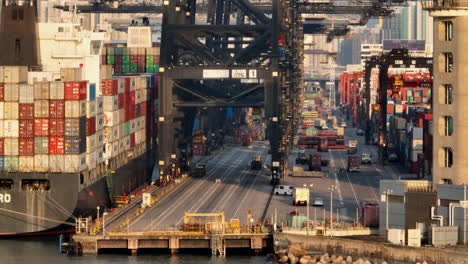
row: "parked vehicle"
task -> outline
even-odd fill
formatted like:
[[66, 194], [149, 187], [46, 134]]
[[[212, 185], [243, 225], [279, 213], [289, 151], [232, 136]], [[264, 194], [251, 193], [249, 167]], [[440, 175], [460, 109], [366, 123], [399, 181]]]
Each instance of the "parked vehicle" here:
[[319, 171], [305, 171], [303, 167], [299, 166], [293, 166], [291, 176], [294, 177], [310, 177], [319, 178], [323, 177], [323, 172]]
[[357, 152], [357, 140], [349, 140], [348, 144], [347, 153], [348, 154], [356, 154]]
[[305, 153], [303, 153], [299, 152], [298, 155], [298, 157], [296, 159], [296, 164], [306, 164], [308, 160], [307, 159]]
[[360, 205], [361, 210], [361, 214], [360, 218], [362, 222], [362, 225], [366, 227], [378, 227], [379, 225], [379, 207], [377, 203], [373, 202], [361, 202]]
[[361, 163], [364, 164], [371, 164], [372, 162], [372, 155], [368, 153], [363, 153], [361, 156]]
[[395, 153], [390, 153], [388, 158], [390, 162], [395, 162], [399, 160], [397, 159], [399, 159], [397, 154]]
[[363, 136], [364, 135], [364, 131], [363, 130], [359, 128], [359, 129], [356, 130], [356, 135], [359, 136]]
[[341, 125], [341, 127], [346, 128], [347, 126], [346, 122], [342, 122]]
[[311, 153], [310, 155], [309, 170], [314, 171], [321, 171], [321, 155], [318, 153]]
[[348, 172], [355, 172], [359, 171], [360, 167], [360, 157], [358, 156], [349, 156], [348, 159], [348, 166], [347, 168]]
[[262, 158], [261, 156], [257, 156], [251, 161], [250, 166], [251, 170], [261, 170], [262, 168]]
[[320, 144], [318, 150], [318, 151], [323, 152], [328, 152], [328, 139], [326, 139], [322, 138], [321, 140], [320, 138]]
[[277, 195], [292, 195], [294, 187], [289, 185], [277, 185], [276, 187], [275, 185], [274, 193]]
[[309, 189], [307, 188], [302, 188], [298, 187], [300, 188], [294, 188], [293, 193], [293, 205], [307, 205], [309, 202]]
[[314, 198], [313, 202], [313, 206], [319, 207], [320, 206], [324, 206], [324, 203], [322, 198]]
[[206, 175], [206, 164], [202, 163], [197, 163], [194, 168], [192, 168], [189, 175], [193, 177], [202, 177]]

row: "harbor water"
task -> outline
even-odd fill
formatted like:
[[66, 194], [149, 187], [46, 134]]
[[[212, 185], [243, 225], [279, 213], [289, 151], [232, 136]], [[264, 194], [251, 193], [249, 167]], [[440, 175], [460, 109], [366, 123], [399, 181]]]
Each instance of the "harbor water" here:
[[226, 258], [212, 257], [207, 254], [197, 254], [197, 252], [183, 253], [173, 256], [163, 253], [146, 253], [136, 256], [132, 256], [125, 253], [111, 252], [97, 256], [92, 255], [88, 255], [77, 257], [70, 257], [59, 253], [58, 240], [0, 240], [0, 264], [54, 264], [58, 263], [63, 264], [67, 263], [80, 264], [110, 264], [139, 263], [163, 264], [167, 263], [172, 264], [196, 264], [200, 263], [219, 264], [256, 264], [273, 263], [266, 255], [256, 256], [249, 256], [244, 254], [232, 256], [227, 256]]

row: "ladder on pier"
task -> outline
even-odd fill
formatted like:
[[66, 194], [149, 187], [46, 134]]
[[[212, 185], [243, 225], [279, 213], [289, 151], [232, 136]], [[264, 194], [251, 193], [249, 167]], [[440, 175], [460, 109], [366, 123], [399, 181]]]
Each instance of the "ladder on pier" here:
[[226, 246], [223, 237], [222, 233], [220, 233], [215, 230], [213, 230], [212, 233], [211, 244], [212, 254], [213, 256], [217, 256], [219, 251], [219, 255], [224, 257], [226, 254]]

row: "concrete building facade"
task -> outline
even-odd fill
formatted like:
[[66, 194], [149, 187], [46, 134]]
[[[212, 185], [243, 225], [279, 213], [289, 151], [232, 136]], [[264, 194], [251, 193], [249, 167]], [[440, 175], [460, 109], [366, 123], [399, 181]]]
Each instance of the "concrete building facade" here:
[[448, 2], [427, 2], [426, 6], [434, 20], [434, 75], [433, 86], [434, 98], [433, 102], [434, 116], [434, 134], [433, 149], [434, 153], [433, 178], [434, 185], [443, 184], [464, 185], [468, 184], [468, 128], [468, 94], [465, 89], [468, 82], [468, 57], [466, 50], [468, 43], [468, 5], [465, 1], [466, 8], [452, 7], [451, 4], [458, 4], [458, 1]]

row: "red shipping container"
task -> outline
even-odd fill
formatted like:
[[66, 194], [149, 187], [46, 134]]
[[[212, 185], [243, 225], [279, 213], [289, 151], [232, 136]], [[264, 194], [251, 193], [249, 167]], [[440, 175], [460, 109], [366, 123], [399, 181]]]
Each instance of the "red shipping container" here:
[[29, 104], [25, 104], [21, 103], [19, 105], [19, 119], [34, 119], [34, 105], [33, 103]]
[[124, 92], [126, 93], [130, 92], [131, 82], [130, 78], [125, 78], [124, 85]]
[[124, 111], [124, 117], [125, 121], [129, 121], [131, 118], [131, 112], [130, 108], [125, 108]]
[[65, 96], [65, 100], [79, 100], [80, 98], [81, 84], [82, 86], [81, 82], [65, 82], [64, 84]]
[[64, 119], [56, 118], [51, 118], [49, 122], [49, 132], [50, 136], [64, 136], [65, 122], [65, 120]]
[[49, 136], [49, 119], [43, 118], [37, 118], [35, 119], [34, 120], [34, 135], [37, 136]]
[[146, 56], [144, 55], [138, 55], [138, 63], [136, 64], [141, 65], [145, 65], [146, 60]]
[[22, 156], [33, 156], [34, 154], [34, 138], [20, 138], [19, 141], [19, 155]]
[[154, 56], [154, 59], [153, 64], [159, 64], [160, 58], [160, 56]]
[[125, 100], [124, 94], [123, 93], [119, 93], [121, 94], [118, 94], [118, 108], [124, 108]]
[[94, 135], [96, 132], [96, 117], [92, 117], [88, 119], [87, 118], [86, 127], [86, 135], [89, 136]]
[[87, 93], [88, 81], [81, 81], [80, 84], [79, 94], [79, 98], [80, 100], [82, 99], [86, 99], [87, 97]]
[[65, 101], [63, 100], [50, 100], [49, 103], [49, 117], [54, 118], [64, 118], [65, 114]]
[[140, 109], [141, 116], [142, 116], [146, 115], [147, 111], [147, 102], [144, 102], [140, 104], [140, 108], [141, 110]]
[[136, 143], [135, 138], [135, 133], [131, 133], [133, 134], [130, 134], [130, 146], [131, 148], [135, 147], [135, 141]]
[[129, 104], [131, 105], [135, 105], [136, 101], [135, 91], [133, 91], [129, 93]]
[[102, 80], [101, 83], [101, 91], [103, 95], [116, 95], [118, 92], [118, 80], [114, 79], [112, 80]]
[[34, 137], [34, 120], [19, 120], [19, 137], [22, 138], [27, 138]]
[[4, 99], [4, 83], [0, 83], [0, 101], [3, 101]]
[[107, 59], [107, 55], [101, 55], [101, 63], [102, 65], [106, 65]]
[[130, 55], [130, 64], [137, 64], [138, 62], [138, 56], [136, 55]]
[[0, 155], [2, 155], [3, 157], [4, 153], [4, 138], [0, 138]]
[[49, 138], [49, 154], [64, 154], [64, 137], [63, 137], [54, 136]]
[[394, 114], [394, 107], [395, 109], [394, 105], [395, 104], [387, 104], [387, 114]]

